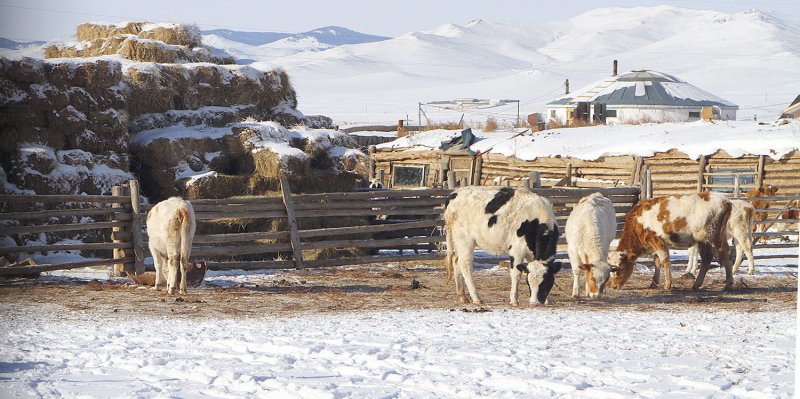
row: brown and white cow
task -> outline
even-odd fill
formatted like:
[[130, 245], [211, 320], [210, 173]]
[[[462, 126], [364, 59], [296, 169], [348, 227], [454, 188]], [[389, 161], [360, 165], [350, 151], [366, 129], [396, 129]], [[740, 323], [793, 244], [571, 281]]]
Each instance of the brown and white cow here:
[[[779, 188], [771, 185], [766, 187], [754, 188], [746, 193], [746, 197], [755, 198], [775, 196]], [[753, 232], [763, 232], [767, 230], [767, 225], [763, 223], [757, 223], [767, 220], [769, 216], [767, 212], [755, 212], [754, 219], [755, 223], [753, 227]], [[756, 210], [761, 210], [769, 208], [770, 204], [769, 200], [752, 200], [751, 203]]]
[[582, 270], [585, 275], [585, 282], [587, 294], [591, 298], [599, 298], [603, 292], [611, 271], [611, 267], [607, 262], [609, 247], [616, 234], [616, 216], [612, 201], [597, 192], [582, 198], [572, 210], [566, 222], [565, 234], [568, 245], [568, 252], [573, 274], [573, 290], [572, 295], [575, 299], [579, 296], [580, 276]]
[[[745, 201], [736, 199], [731, 199], [732, 206], [731, 215], [728, 220], [726, 228], [726, 235], [728, 239], [732, 238], [736, 246], [736, 259], [733, 265], [733, 273], [736, 274], [743, 260], [745, 253], [749, 262], [748, 274], [754, 274], [755, 264], [752, 249], [752, 221], [754, 213], [754, 207], [749, 203]], [[697, 256], [698, 246], [692, 246], [688, 252], [688, 262], [686, 272], [688, 274], [696, 274], [698, 269], [697, 262]]]
[[695, 244], [699, 245], [702, 263], [692, 289], [697, 289], [702, 285], [712, 257], [712, 247], [717, 250], [720, 263], [725, 269], [726, 273], [725, 291], [731, 289], [733, 284], [733, 276], [725, 230], [731, 211], [732, 204], [725, 194], [710, 192], [694, 194], [665, 196], [641, 201], [631, 209], [627, 215], [622, 235], [616, 251], [609, 254], [609, 263], [619, 268], [619, 272], [611, 272], [611, 287], [621, 288], [633, 273], [634, 263], [640, 256], [649, 253], [654, 255], [656, 267], [652, 287], [658, 287], [661, 267], [665, 269], [665, 288], [670, 289], [672, 283], [669, 254], [669, 248], [687, 249]]
[[466, 286], [474, 304], [482, 304], [472, 280], [473, 251], [477, 247], [492, 255], [509, 255], [511, 262], [510, 274], [511, 282], [510, 302], [512, 306], [518, 306], [518, 284], [521, 273], [527, 273], [527, 282], [531, 290], [530, 305], [549, 303], [549, 294], [555, 282], [555, 273], [561, 269], [561, 263], [554, 260], [559, 233], [552, 205], [549, 200], [525, 189], [471, 186], [457, 189], [451, 194], [444, 213], [447, 246], [448, 250], [445, 260], [446, 283], [455, 275], [456, 294], [462, 303], [468, 302], [460, 279]]

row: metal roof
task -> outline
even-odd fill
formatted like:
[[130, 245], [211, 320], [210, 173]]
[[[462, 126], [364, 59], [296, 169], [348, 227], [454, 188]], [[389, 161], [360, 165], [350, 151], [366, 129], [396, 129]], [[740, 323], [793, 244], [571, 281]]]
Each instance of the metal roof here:
[[602, 80], [573, 93], [562, 97], [547, 104], [550, 105], [571, 105], [580, 102], [586, 102], [599, 103], [616, 106], [674, 106], [678, 107], [691, 106], [718, 106], [728, 108], [739, 108], [735, 104], [714, 95], [671, 75], [651, 70], [637, 70]]

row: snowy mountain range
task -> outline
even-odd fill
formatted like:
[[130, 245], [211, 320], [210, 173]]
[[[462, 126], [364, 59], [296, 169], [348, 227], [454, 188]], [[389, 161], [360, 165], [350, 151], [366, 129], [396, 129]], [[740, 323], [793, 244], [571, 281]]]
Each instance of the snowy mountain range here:
[[467, 121], [485, 121], [489, 115], [506, 122], [516, 120], [516, 103], [500, 108], [454, 112], [423, 106], [420, 113], [418, 103], [459, 98], [518, 99], [522, 121], [528, 113], [546, 111], [546, 103], [564, 94], [567, 78], [573, 90], [611, 75], [612, 60], [618, 60], [620, 74], [630, 70], [651, 69], [673, 75], [717, 96], [739, 105], [739, 118], [775, 118], [800, 92], [800, 18], [755, 10], [733, 13], [662, 6], [648, 7], [595, 9], [566, 20], [546, 23], [516, 23], [482, 20], [475, 20], [462, 24], [449, 23], [429, 30], [410, 32], [395, 38], [368, 35], [339, 27], [328, 27], [297, 34], [270, 32], [204, 31], [204, 44], [226, 50], [244, 63], [260, 69], [280, 67], [287, 71], [297, 91], [300, 110], [308, 114], [328, 114], [340, 125], [370, 123], [395, 123], [399, 119], [443, 121], [457, 121], [463, 115]]
[[[567, 78], [574, 89], [611, 75], [612, 60], [619, 59], [620, 71], [651, 69], [671, 74], [740, 106], [739, 118], [772, 118], [800, 93], [800, 19], [755, 10], [732, 13], [657, 6], [649, 7], [595, 9], [567, 20], [541, 24], [525, 24], [479, 20], [460, 25], [452, 23], [378, 42], [346, 44], [325, 48], [322, 42], [310, 35], [292, 40], [286, 38], [259, 46], [224, 40], [215, 35], [203, 36], [208, 44], [226, 49], [247, 63], [260, 68], [279, 66], [288, 71], [299, 94], [300, 108], [303, 112], [327, 114], [343, 124], [369, 122], [394, 123], [398, 119], [417, 119], [419, 102], [462, 98], [520, 99], [520, 114], [545, 111], [545, 104], [564, 93], [564, 82]], [[516, 105], [498, 109], [463, 112], [467, 120], [484, 120], [489, 116], [508, 121], [516, 118]], [[458, 120], [462, 114], [423, 107], [424, 115], [434, 120]]]

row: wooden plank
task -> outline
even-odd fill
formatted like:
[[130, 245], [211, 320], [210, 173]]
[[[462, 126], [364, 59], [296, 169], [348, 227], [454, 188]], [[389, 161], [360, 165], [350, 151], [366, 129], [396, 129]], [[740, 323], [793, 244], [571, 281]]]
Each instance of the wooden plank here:
[[286, 208], [287, 220], [290, 231], [290, 239], [296, 268], [299, 270], [303, 269], [302, 249], [298, 234], [298, 229], [296, 220], [295, 211], [293, 204], [293, 200], [290, 189], [288, 179], [282, 177], [280, 180], [283, 202]]
[[412, 198], [388, 200], [384, 199], [328, 202], [319, 202], [299, 203], [295, 205], [295, 211], [308, 210], [346, 209], [361, 209], [384, 208], [406, 207], [410, 208], [415, 207], [430, 207], [443, 205], [447, 201], [447, 197], [435, 197], [431, 198]]
[[128, 222], [115, 221], [110, 222], [100, 222], [88, 223], [66, 224], [48, 225], [28, 226], [3, 227], [2, 231], [2, 235], [24, 234], [31, 233], [54, 232], [68, 231], [87, 230], [101, 229], [127, 226]]
[[411, 229], [440, 227], [444, 225], [444, 221], [440, 219], [431, 219], [422, 221], [397, 223], [377, 225], [345, 227], [330, 228], [307, 230], [299, 230], [299, 238], [318, 237], [365, 233], [370, 233], [392, 231], [401, 231]]
[[427, 253], [425, 254], [409, 254], [387, 255], [347, 258], [307, 261], [306, 268], [315, 268], [339, 266], [350, 265], [375, 264], [382, 264], [392, 262], [414, 262], [440, 260], [444, 259], [445, 253]]
[[290, 243], [278, 243], [276, 244], [239, 245], [213, 246], [193, 246], [192, 251], [192, 257], [215, 256], [232, 256], [261, 254], [292, 251], [293, 249]]
[[445, 241], [445, 236], [428, 236], [424, 237], [410, 237], [393, 239], [379, 240], [370, 239], [368, 240], [359, 240], [355, 239], [345, 240], [318, 241], [310, 242], [303, 242], [303, 249], [310, 249], [341, 248], [349, 247], [362, 248], [389, 248], [395, 245], [403, 245], [425, 243], [436, 243]]
[[204, 204], [196, 205], [191, 201], [193, 208], [196, 213], [203, 212], [241, 212], [245, 211], [250, 212], [256, 211], [271, 212], [276, 211], [285, 212], [285, 207], [282, 203], [268, 204]]
[[221, 199], [194, 199], [189, 201], [193, 206], [198, 205], [222, 205], [245, 204], [277, 204], [282, 205], [281, 197], [271, 196], [250, 196], [246, 197], [233, 197]]
[[289, 260], [274, 260], [270, 261], [242, 261], [220, 262], [216, 262], [212, 261], [206, 262], [207, 268], [209, 270], [232, 270], [236, 269], [245, 270], [279, 269], [290, 269], [295, 268], [294, 262]]
[[[131, 215], [132, 217], [130, 230], [133, 240], [134, 262], [133, 269], [129, 272], [133, 272], [137, 275], [144, 273], [144, 259], [143, 250], [144, 242], [142, 238], [142, 220], [143, 214], [141, 213], [139, 199], [139, 182], [135, 178], [129, 181], [130, 190], [130, 194], [132, 211]], [[129, 270], [125, 269], [127, 273]]]
[[792, 231], [787, 231], [765, 232], [758, 232], [752, 233], [753, 238], [760, 237], [771, 237], [792, 236], [796, 236], [800, 233], [796, 230]]
[[121, 212], [121, 209], [107, 208], [80, 208], [78, 209], [44, 210], [43, 211], [23, 212], [16, 212], [0, 213], [0, 220], [18, 220], [41, 219], [53, 217], [74, 216], [78, 216], [80, 217], [87, 216], [110, 215], [116, 212]]
[[408, 189], [402, 190], [384, 190], [364, 192], [348, 192], [330, 193], [308, 194], [293, 195], [293, 202], [300, 203], [318, 201], [325, 201], [348, 200], [361, 199], [410, 198], [419, 197], [424, 198], [438, 196], [448, 196], [451, 190], [443, 189], [422, 189], [418, 190]]
[[12, 246], [0, 247], [0, 253], [34, 252], [49, 252], [75, 250], [94, 250], [117, 249], [133, 249], [133, 244], [129, 242], [120, 242], [118, 243], [90, 243], [68, 244], [37, 245], [25, 246]]
[[298, 212], [296, 217], [300, 218], [315, 217], [353, 216], [362, 216], [395, 215], [438, 215], [443, 212], [443, 208], [432, 209], [422, 208], [411, 208], [409, 209], [394, 209], [372, 210], [349, 210], [345, 209], [323, 210], [310, 210]]
[[[113, 265], [110, 272], [111, 277], [121, 277], [125, 276], [124, 267], [125, 269], [125, 263], [120, 262]], [[123, 227], [112, 227], [112, 240], [116, 243], [121, 243], [122, 239], [113, 236], [116, 234], [126, 233], [130, 235], [129, 224], [127, 224]], [[121, 259], [126, 258], [131, 254], [126, 254], [125, 250], [120, 248], [121, 249], [113, 249], [112, 251], [114, 259]], [[112, 196], [123, 196], [125, 193], [125, 188], [118, 185], [111, 188]], [[121, 203], [113, 203], [111, 208], [121, 212], [125, 204]], [[120, 222], [120, 217], [123, 214], [117, 213], [114, 216], [113, 221]], [[124, 216], [130, 216], [128, 213]], [[132, 240], [132, 234], [130, 239]]]
[[66, 270], [85, 267], [96, 266], [109, 266], [121, 262], [125, 264], [133, 262], [134, 258], [130, 257], [131, 258], [113, 259], [100, 259], [87, 261], [52, 264], [48, 264], [32, 266], [5, 267], [0, 269], [0, 276], [23, 274], [61, 270]]
[[130, 203], [130, 196], [99, 195], [0, 195], [0, 203], [5, 202], [9, 203], [34, 202], [82, 202], [105, 203]]
[[290, 238], [290, 233], [287, 231], [279, 231], [277, 232], [263, 232], [241, 233], [212, 234], [206, 235], [198, 235], [194, 236], [193, 244], [211, 244], [226, 243], [268, 239], [284, 240]]
[[195, 212], [196, 220], [200, 221], [224, 219], [250, 219], [273, 218], [283, 218], [287, 217], [286, 211], [253, 212], [226, 212]]

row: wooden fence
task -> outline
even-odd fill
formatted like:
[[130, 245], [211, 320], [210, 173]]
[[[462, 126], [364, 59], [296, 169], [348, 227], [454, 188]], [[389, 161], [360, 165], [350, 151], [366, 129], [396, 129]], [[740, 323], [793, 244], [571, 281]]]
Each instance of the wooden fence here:
[[[249, 197], [191, 200], [198, 223], [192, 253], [193, 257], [206, 260], [210, 270], [237, 269], [298, 269], [389, 262], [435, 260], [444, 258], [437, 248], [445, 239], [441, 233], [443, 205], [451, 191], [447, 189], [396, 190], [292, 195], [285, 180], [281, 197]], [[146, 246], [147, 238], [142, 229], [144, 216], [151, 206], [140, 203], [137, 182], [132, 181], [128, 188], [116, 187], [111, 195], [0, 196], [0, 202], [8, 203], [4, 209], [18, 208], [24, 205], [42, 208], [42, 204], [55, 204], [64, 209], [41, 209], [0, 213], [0, 219], [17, 221], [17, 226], [3, 226], [0, 236], [102, 230], [109, 239], [98, 242], [0, 247], [0, 254], [80, 250], [84, 251], [113, 250], [114, 256], [96, 260], [44, 265], [0, 268], [0, 276], [6, 275], [93, 266], [115, 266], [117, 273], [141, 271], [144, 257], [149, 255]], [[618, 238], [621, 232], [626, 214], [640, 198], [639, 187], [614, 188], [532, 188], [535, 192], [548, 198], [553, 203], [559, 227], [563, 234], [566, 219], [574, 205], [583, 197], [594, 192], [600, 192], [611, 199], [616, 209]], [[774, 205], [765, 211], [771, 215], [764, 223], [776, 222], [774, 213], [784, 209], [798, 209], [797, 205], [784, 206], [777, 201], [795, 201], [800, 197], [770, 197]], [[257, 231], [215, 233], [213, 227], [221, 224], [229, 227], [237, 224], [260, 227]], [[329, 258], [317, 256], [328, 251], [349, 251], [350, 256]], [[760, 244], [755, 248], [784, 248], [795, 244]], [[480, 263], [495, 263], [506, 258], [484, 257]], [[756, 237], [770, 237], [783, 234], [779, 233], [757, 233]], [[756, 259], [786, 257], [790, 255], [766, 255]], [[559, 239], [560, 248], [565, 249], [565, 237]], [[558, 257], [566, 259], [564, 251]]]

